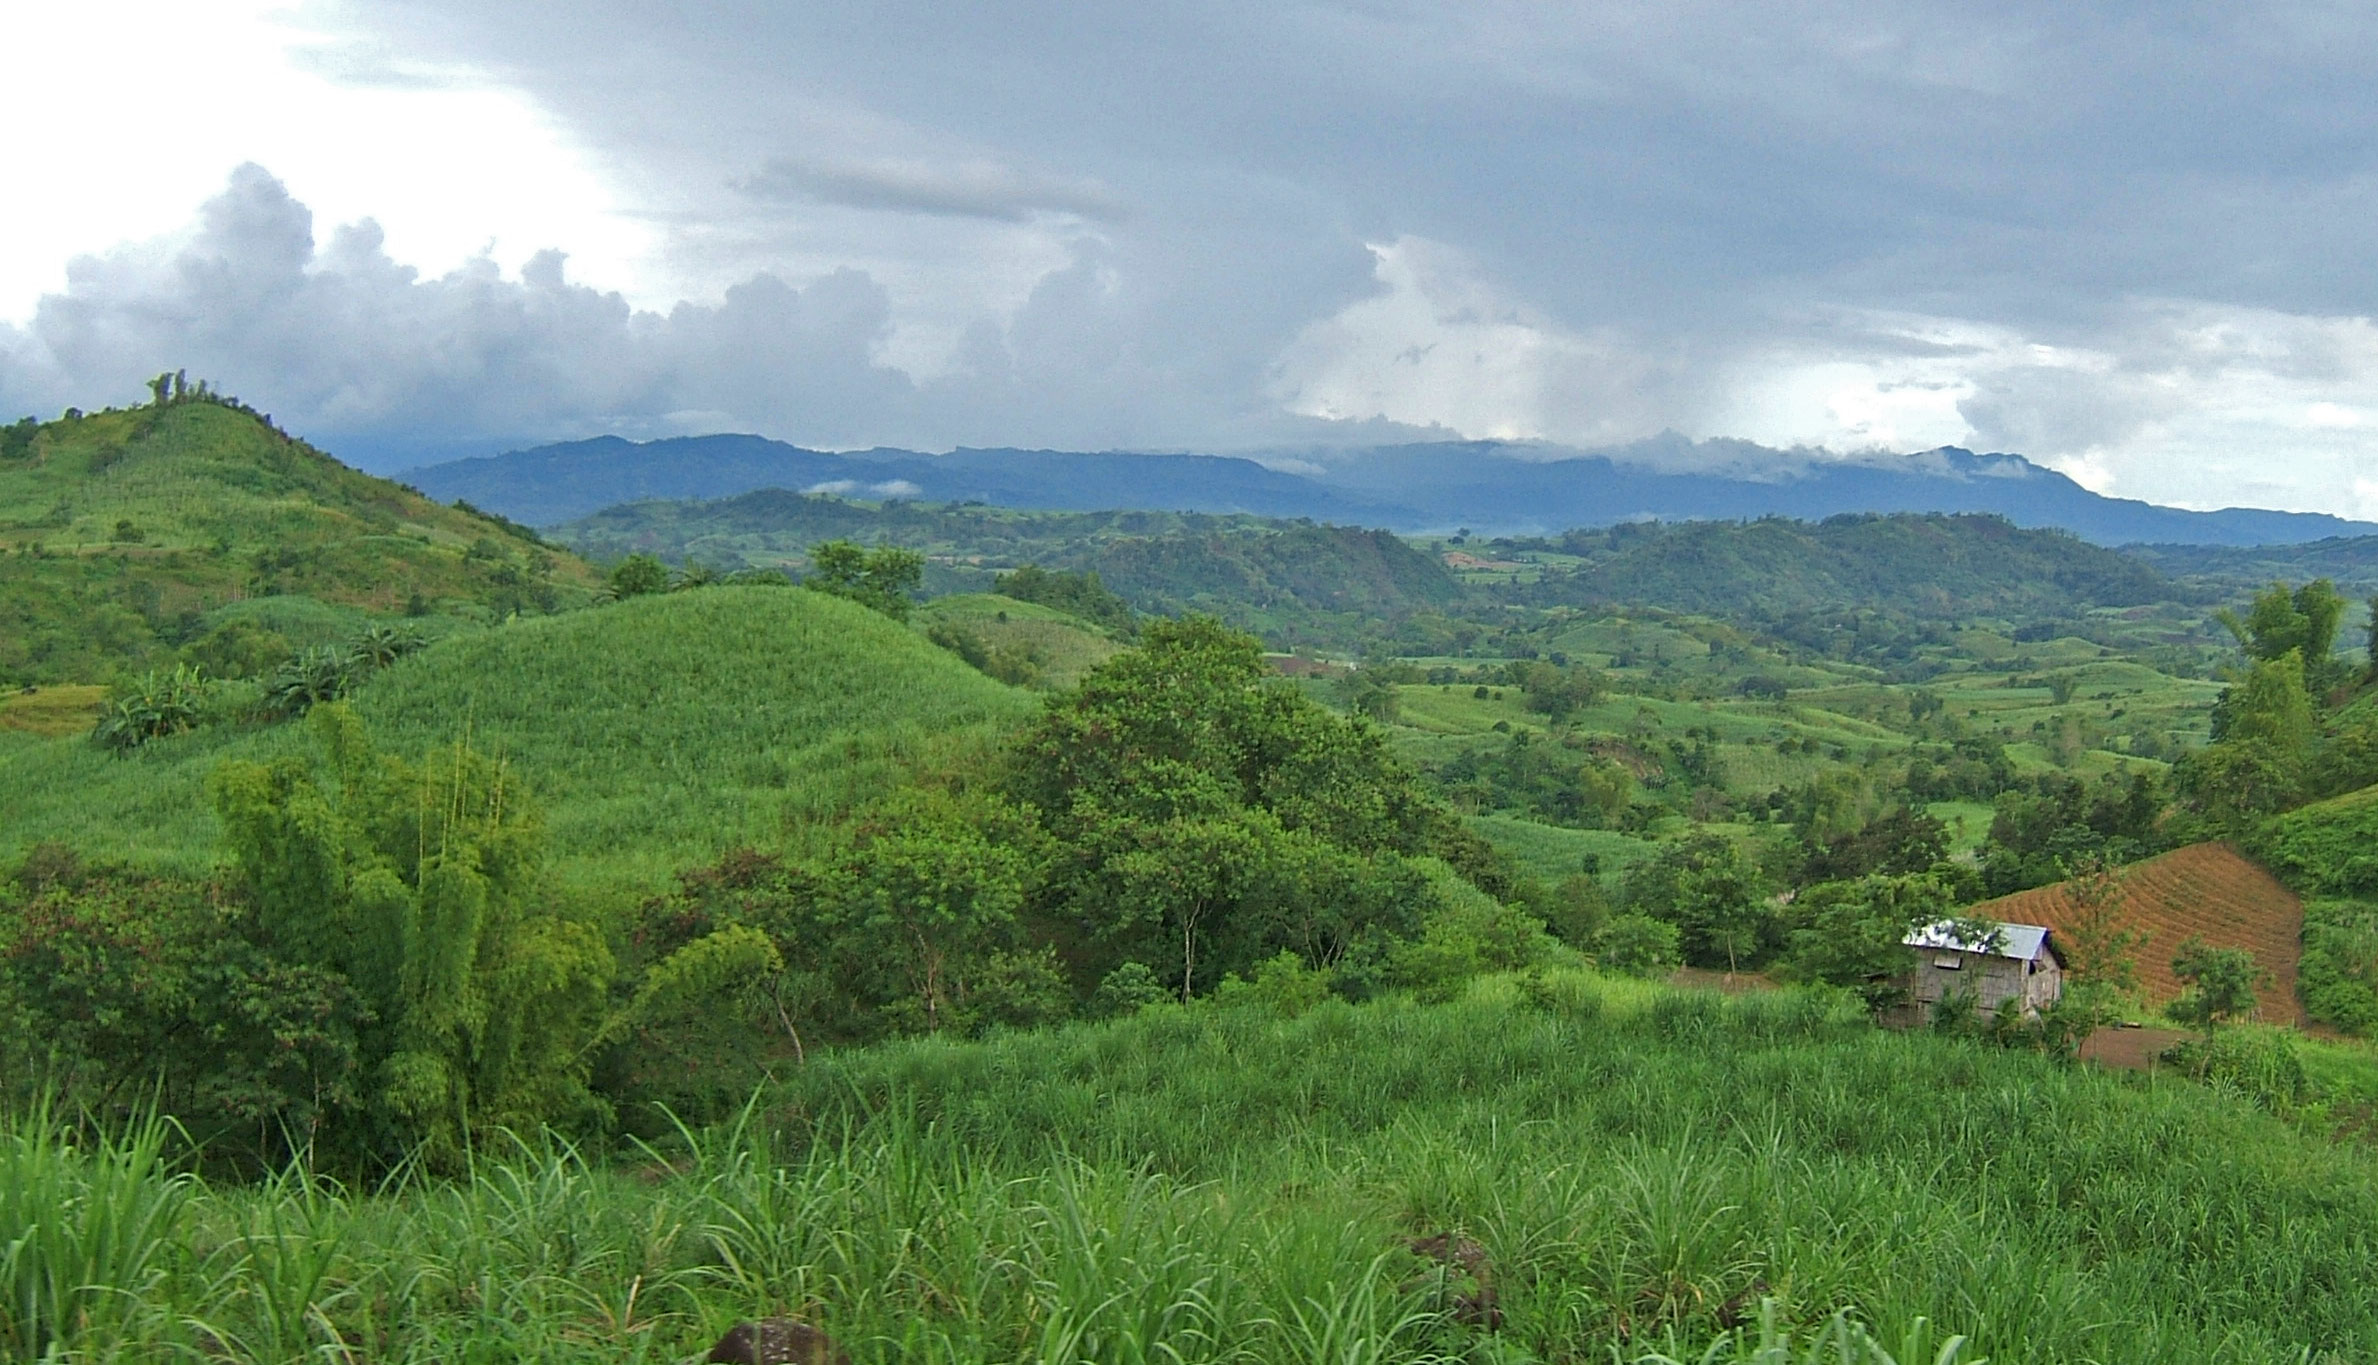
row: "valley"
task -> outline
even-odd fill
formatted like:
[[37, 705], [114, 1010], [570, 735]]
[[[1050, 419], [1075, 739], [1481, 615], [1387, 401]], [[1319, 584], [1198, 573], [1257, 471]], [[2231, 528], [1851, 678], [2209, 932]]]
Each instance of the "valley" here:
[[[0, 456], [0, 1223], [1, 1350], [31, 1359], [687, 1360], [748, 1318], [816, 1321], [857, 1361], [2112, 1361], [2361, 1359], [2378, 1341], [2362, 1279], [2378, 1261], [2378, 872], [2378, 667], [2363, 646], [2378, 553], [2350, 538], [2201, 550], [2116, 545], [1966, 511], [1587, 523], [1504, 536], [1214, 510], [1057, 509], [754, 488], [716, 499], [487, 512], [350, 470], [230, 400], [159, 391], [157, 403], [34, 424]], [[2057, 1005], [1888, 1030], [1919, 926], [1962, 918], [2049, 926], [2068, 947]], [[2130, 1074], [2075, 1060], [2093, 1033], [2172, 1023], [2178, 1043]]]

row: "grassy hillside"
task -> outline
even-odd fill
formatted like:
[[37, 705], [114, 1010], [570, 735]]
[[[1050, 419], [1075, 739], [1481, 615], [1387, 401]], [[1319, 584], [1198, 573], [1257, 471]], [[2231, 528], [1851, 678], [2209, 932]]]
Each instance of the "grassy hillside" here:
[[[544, 808], [556, 855], [575, 884], [611, 879], [643, 886], [733, 843], [777, 839], [790, 822], [875, 791], [953, 731], [1020, 718], [1033, 706], [1030, 696], [990, 680], [898, 623], [842, 600], [791, 588], [709, 587], [471, 632], [438, 643], [378, 674], [354, 699], [382, 746], [409, 753], [461, 738], [518, 766]], [[66, 840], [95, 858], [188, 868], [212, 857], [215, 826], [201, 793], [205, 773], [223, 757], [305, 752], [302, 726], [211, 730], [155, 742], [128, 758], [114, 758], [74, 737], [0, 751], [0, 801], [12, 814], [0, 836], [0, 860], [45, 837]]]
[[1003, 680], [1052, 690], [1074, 686], [1092, 669], [1124, 648], [1104, 630], [1064, 611], [995, 594], [968, 593], [936, 598], [918, 607], [912, 619], [929, 637]]
[[[696, 1359], [734, 1320], [793, 1311], [831, 1333], [855, 1362], [1577, 1362], [1679, 1359], [1717, 1365], [2256, 1362], [2346, 1362], [2378, 1352], [2378, 1303], [2366, 1291], [2378, 1224], [2378, 1167], [2367, 1148], [2326, 1145], [2194, 1084], [2114, 1076], [1932, 1035], [1883, 1034], [1824, 998], [1781, 993], [1735, 999], [1556, 976], [1535, 1006], [1507, 988], [1443, 1006], [1325, 1004], [1293, 1018], [1266, 1004], [1155, 1010], [1123, 1021], [972, 1042], [922, 1041], [813, 1058], [739, 1130], [700, 1134], [618, 1171], [548, 1147], [488, 1153], [458, 1182], [365, 1196], [288, 1180], [250, 1188], [172, 1187], [131, 1161], [0, 1135], [0, 1189], [38, 1191], [59, 1214], [0, 1270], [0, 1329], [18, 1354], [39, 1355], [38, 1321], [70, 1323], [77, 1358], [164, 1358], [205, 1331], [239, 1358], [281, 1363], [360, 1346], [374, 1361]], [[127, 1207], [150, 1215], [126, 1241], [100, 1241], [101, 1216]], [[1811, 1349], [1839, 1314], [1873, 1331]], [[1414, 1251], [1441, 1236], [1451, 1263]]]
[[307, 597], [383, 615], [461, 612], [489, 618], [580, 604], [592, 597], [593, 572], [568, 552], [547, 548], [519, 528], [430, 501], [405, 487], [348, 468], [242, 409], [209, 400], [62, 418], [12, 438], [0, 454], [0, 683], [96, 681], [155, 663], [211, 625], [210, 614], [240, 601], [284, 595]]

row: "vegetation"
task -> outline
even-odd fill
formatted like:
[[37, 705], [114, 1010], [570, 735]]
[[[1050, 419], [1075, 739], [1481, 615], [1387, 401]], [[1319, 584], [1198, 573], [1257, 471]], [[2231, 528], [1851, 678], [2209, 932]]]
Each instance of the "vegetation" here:
[[[1633, 1359], [1836, 1361], [1835, 1313], [1872, 1329], [1846, 1343], [1859, 1361], [2343, 1361], [2378, 1338], [2358, 1277], [2378, 1210], [2378, 1183], [2366, 1151], [2328, 1146], [2191, 1085], [2146, 1087], [1944, 1037], [1879, 1035], [1819, 997], [1774, 995], [1731, 1001], [1561, 977], [1554, 1007], [1483, 995], [1446, 1005], [1160, 1007], [1121, 1021], [968, 1042], [934, 1040], [821, 1056], [739, 1125], [671, 1137], [632, 1174], [550, 1142], [491, 1147], [455, 1179], [360, 1195], [296, 1170], [247, 1186], [173, 1177], [160, 1128], [78, 1143], [21, 1123], [0, 1142], [0, 1214], [14, 1247], [0, 1326], [18, 1353], [121, 1359], [215, 1346], [243, 1359], [290, 1361], [344, 1348], [386, 1361], [684, 1359], [738, 1319], [789, 1308], [827, 1329], [856, 1360]], [[1476, 1247], [1469, 1269], [1412, 1250], [1445, 1233]], [[1992, 1157], [2021, 1152], [2022, 1179]]]
[[[350, 698], [378, 744], [413, 755], [461, 740], [508, 763], [546, 809], [552, 875], [567, 894], [623, 910], [685, 868], [737, 845], [778, 841], [897, 785], [915, 765], [1029, 714], [1031, 699], [990, 681], [883, 616], [819, 593], [721, 585], [453, 635], [380, 670]], [[222, 834], [203, 793], [208, 772], [226, 757], [267, 762], [309, 752], [306, 736], [286, 724], [223, 723], [146, 746], [131, 760], [115, 759], [79, 738], [15, 747], [0, 759], [0, 858], [44, 840], [66, 841], [94, 861], [197, 875], [212, 862]]]
[[187, 384], [176, 401], [168, 377], [168, 402], [17, 427], [0, 460], [0, 683], [104, 682], [174, 666], [176, 652], [201, 645], [226, 605], [280, 594], [354, 607], [385, 617], [460, 616], [484, 620], [560, 610], [588, 601], [594, 579], [585, 564], [516, 527], [434, 504], [402, 486], [348, 469], [245, 409]]
[[[2299, 1041], [2285, 1023], [2378, 1027], [2378, 676], [2335, 652], [2358, 608], [2331, 584], [2165, 578], [2147, 561], [1969, 516], [1624, 528], [1533, 541], [1440, 539], [1246, 518], [854, 504], [789, 494], [613, 510], [568, 530], [602, 573], [523, 530], [344, 472], [205, 387], [168, 374], [141, 410], [0, 428], [0, 536], [42, 525], [58, 488], [106, 510], [104, 551], [0, 556], [91, 596], [19, 620], [29, 690], [0, 696], [0, 1252], [0, 1350], [40, 1359], [684, 1359], [740, 1317], [801, 1313], [863, 1360], [2346, 1360], [2378, 1346], [2365, 1295], [2378, 1067], [2363, 1043]], [[1922, 1034], [1873, 1029], [1902, 1000], [1912, 929], [2050, 924], [2071, 990], [2048, 1012], [1940, 1010]], [[2098, 1025], [2163, 1007], [2199, 1035], [2137, 1082], [2070, 1065]]]

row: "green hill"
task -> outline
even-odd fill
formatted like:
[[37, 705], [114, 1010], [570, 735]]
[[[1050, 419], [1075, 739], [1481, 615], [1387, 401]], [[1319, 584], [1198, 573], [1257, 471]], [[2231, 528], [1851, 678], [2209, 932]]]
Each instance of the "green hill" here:
[[235, 404], [197, 399], [12, 426], [0, 446], [0, 683], [94, 682], [157, 664], [216, 624], [227, 605], [277, 596], [307, 597], [375, 614], [461, 614], [489, 618], [548, 611], [590, 601], [596, 581], [587, 565], [514, 525], [430, 501], [410, 488], [351, 469]]
[[[455, 635], [380, 672], [353, 699], [381, 746], [402, 754], [461, 739], [519, 766], [541, 804], [565, 881], [648, 887], [678, 869], [740, 842], [780, 840], [786, 825], [875, 792], [954, 732], [1019, 719], [1033, 707], [1030, 695], [996, 683], [902, 625], [843, 600], [792, 588], [708, 587]], [[205, 774], [221, 759], [307, 752], [303, 726], [216, 728], [153, 742], [130, 758], [113, 758], [79, 737], [20, 744], [0, 751], [0, 805], [11, 813], [0, 835], [0, 862], [40, 839], [61, 839], [97, 859], [191, 870], [212, 859], [217, 835], [201, 791]]]
[[939, 591], [986, 587], [993, 571], [1033, 562], [1052, 569], [1097, 572], [1108, 587], [1145, 612], [1206, 611], [1255, 627], [1329, 616], [1360, 618], [1455, 603], [1464, 591], [1440, 561], [1389, 532], [1248, 517], [1151, 512], [1025, 513], [967, 504], [941, 506], [904, 502], [869, 505], [773, 489], [708, 503], [639, 503], [607, 510], [553, 531], [558, 538], [599, 559], [637, 551], [724, 567], [798, 567], [814, 543], [837, 538], [917, 548], [932, 560], [927, 586]]
[[1580, 561], [1564, 573], [1548, 573], [1528, 598], [1543, 603], [1633, 604], [1733, 616], [1865, 609], [1925, 619], [2060, 617], [2086, 606], [2127, 607], [2187, 597], [2147, 564], [2056, 531], [2023, 529], [1992, 515], [1837, 516], [1816, 523], [1770, 518], [1747, 522], [1630, 523], [1599, 530], [1575, 531], [1546, 546]]
[[1052, 689], [1076, 686], [1089, 671], [1124, 648], [1105, 631], [1064, 610], [994, 594], [968, 593], [935, 598], [916, 609], [914, 620], [927, 636], [990, 675], [1014, 683]]

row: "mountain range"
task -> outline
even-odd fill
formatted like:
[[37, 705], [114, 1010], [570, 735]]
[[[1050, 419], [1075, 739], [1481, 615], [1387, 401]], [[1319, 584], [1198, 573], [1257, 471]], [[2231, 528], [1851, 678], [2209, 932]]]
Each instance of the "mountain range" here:
[[1770, 515], [1812, 520], [1843, 513], [1971, 512], [2000, 514], [2020, 527], [2057, 527], [2099, 544], [2264, 546], [2378, 533], [2378, 525], [2328, 515], [2238, 508], [2199, 512], [2102, 495], [2021, 456], [1943, 448], [1911, 455], [1824, 459], [1732, 442], [1694, 444], [1673, 437], [1599, 454], [1504, 441], [1419, 443], [1310, 455], [1233, 456], [962, 448], [944, 456], [896, 449], [825, 453], [750, 435], [726, 434], [635, 442], [608, 436], [426, 466], [401, 476], [433, 498], [462, 501], [531, 525], [553, 526], [620, 503], [657, 499], [711, 499], [774, 487], [872, 500], [912, 499], [1042, 510], [1140, 509], [1250, 514], [1369, 525], [1397, 530], [1535, 534], [1643, 520], [1753, 519]]

